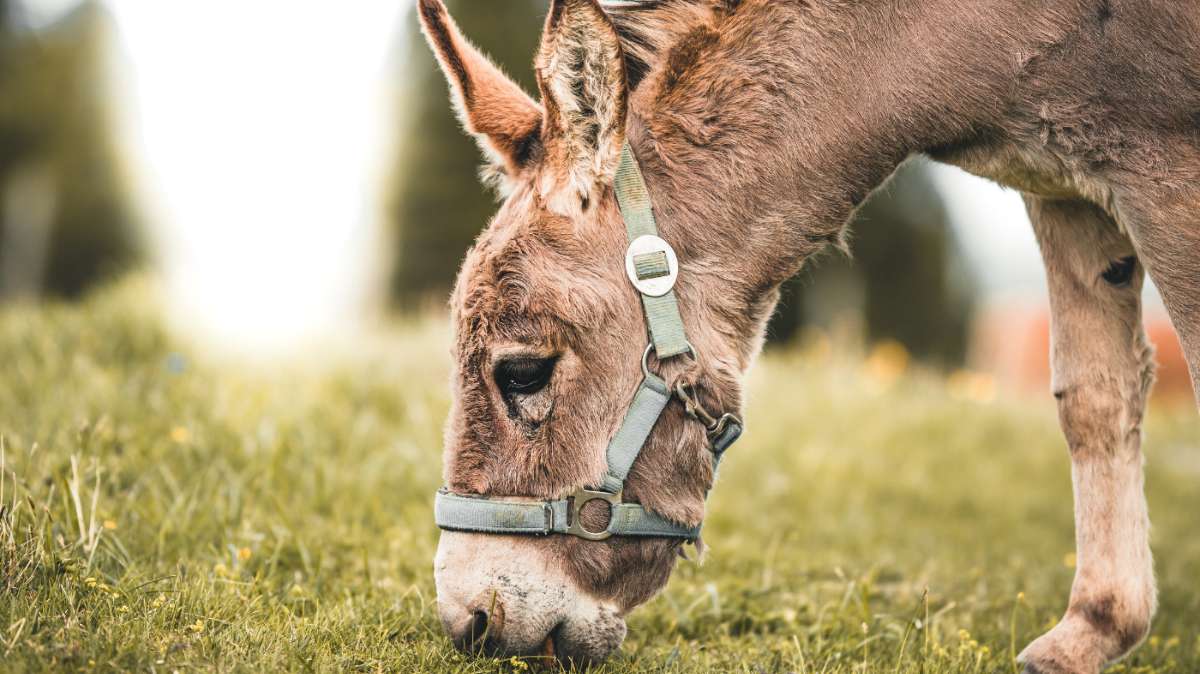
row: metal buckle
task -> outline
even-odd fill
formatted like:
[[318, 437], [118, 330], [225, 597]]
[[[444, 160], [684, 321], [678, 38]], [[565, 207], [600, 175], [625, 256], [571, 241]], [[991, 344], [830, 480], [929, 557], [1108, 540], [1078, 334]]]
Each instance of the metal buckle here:
[[[569, 521], [566, 533], [590, 541], [601, 541], [607, 539], [613, 535], [610, 530], [615, 514], [615, 507], [621, 503], [622, 494], [588, 490], [581, 487], [568, 497], [569, 501], [568, 509]], [[583, 527], [581, 520], [582, 510], [589, 502], [600, 500], [609, 503], [609, 521], [604, 530], [599, 532], [590, 531]]]

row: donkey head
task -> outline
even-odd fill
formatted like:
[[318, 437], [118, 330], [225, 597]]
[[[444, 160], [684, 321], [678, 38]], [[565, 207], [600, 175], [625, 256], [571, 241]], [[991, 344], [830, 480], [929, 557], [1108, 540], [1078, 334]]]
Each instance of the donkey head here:
[[[625, 275], [626, 234], [612, 184], [626, 136], [628, 94], [622, 48], [612, 24], [594, 0], [552, 0], [536, 64], [541, 103], [532, 100], [462, 36], [439, 0], [419, 1], [422, 26], [451, 85], [453, 99], [465, 129], [478, 139], [506, 199], [468, 254], [451, 300], [455, 334], [454, 404], [445, 434], [444, 473], [450, 491], [512, 500], [557, 499], [584, 485], [594, 485], [606, 469], [605, 448], [621, 421], [642, 376], [640, 361], [648, 340], [640, 299]], [[622, 616], [664, 587], [683, 542], [660, 538], [612, 538], [599, 542], [561, 535], [531, 537], [443, 532], [434, 565], [442, 623], [460, 648], [508, 654], [552, 653], [581, 662], [601, 660], [620, 644], [626, 631]], [[627, 480], [623, 497], [672, 522], [693, 527], [701, 522], [713, 472], [704, 426], [686, 417], [681, 405], [674, 401], [659, 420]], [[738, 379], [759, 346], [723, 327], [698, 280], [681, 279], [677, 288], [688, 333], [700, 357], [650, 364], [667, 382], [691, 384], [711, 409], [734, 410], [740, 404]], [[593, 501], [584, 508], [580, 519], [590, 530], [604, 530], [609, 506]], [[663, 232], [680, 251], [684, 275], [688, 274], [689, 243], [679, 230]]]

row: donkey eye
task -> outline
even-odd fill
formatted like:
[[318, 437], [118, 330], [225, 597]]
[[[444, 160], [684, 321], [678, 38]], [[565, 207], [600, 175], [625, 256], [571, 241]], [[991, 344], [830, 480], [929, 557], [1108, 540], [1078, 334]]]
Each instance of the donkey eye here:
[[1102, 275], [1103, 279], [1111, 285], [1119, 287], [1127, 285], [1131, 282], [1136, 267], [1137, 261], [1137, 257], [1126, 257], [1112, 263], [1109, 267]]
[[516, 395], [531, 395], [543, 389], [548, 383], [553, 374], [558, 358], [556, 357], [542, 359], [538, 358], [516, 358], [502, 361], [496, 365], [494, 376], [496, 382], [500, 390], [505, 396]]

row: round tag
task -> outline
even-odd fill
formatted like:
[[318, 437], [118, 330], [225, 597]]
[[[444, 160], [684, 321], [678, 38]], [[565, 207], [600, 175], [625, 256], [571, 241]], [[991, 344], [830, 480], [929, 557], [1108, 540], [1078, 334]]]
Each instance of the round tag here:
[[666, 241], [655, 235], [642, 235], [631, 242], [627, 251], [625, 262], [627, 276], [636, 289], [642, 294], [653, 297], [664, 296], [672, 290], [678, 277], [679, 265], [675, 251]]

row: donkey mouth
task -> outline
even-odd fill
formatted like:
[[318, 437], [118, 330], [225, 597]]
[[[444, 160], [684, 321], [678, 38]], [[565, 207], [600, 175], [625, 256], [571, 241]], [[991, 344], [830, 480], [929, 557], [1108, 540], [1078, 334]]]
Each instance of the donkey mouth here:
[[506, 650], [495, 641], [480, 644], [474, 653], [490, 657], [503, 657], [507, 655], [514, 655], [526, 660], [533, 665], [535, 670], [544, 671], [560, 671], [564, 666], [568, 668], [575, 667], [586, 668], [599, 663], [591, 658], [568, 655], [569, 645], [563, 643], [561, 635], [562, 623], [558, 623], [549, 633], [539, 647], [522, 653], [518, 653]]
[[560, 670], [565, 667], [569, 670], [586, 670], [598, 665], [608, 657], [609, 653], [602, 653], [588, 652], [587, 648], [580, 645], [573, 645], [570, 640], [564, 637], [565, 623], [561, 622], [550, 631], [534, 659], [544, 670]]
[[534, 662], [536, 668], [545, 671], [559, 670], [565, 665], [569, 666], [569, 662], [564, 659], [560, 660], [561, 650], [558, 643], [558, 634], [561, 627], [561, 623], [549, 633], [533, 658], [531, 658]]
[[547, 636], [545, 641], [540, 649], [539, 656], [548, 664], [556, 660], [558, 651], [556, 640], [561, 624], [553, 629]]

